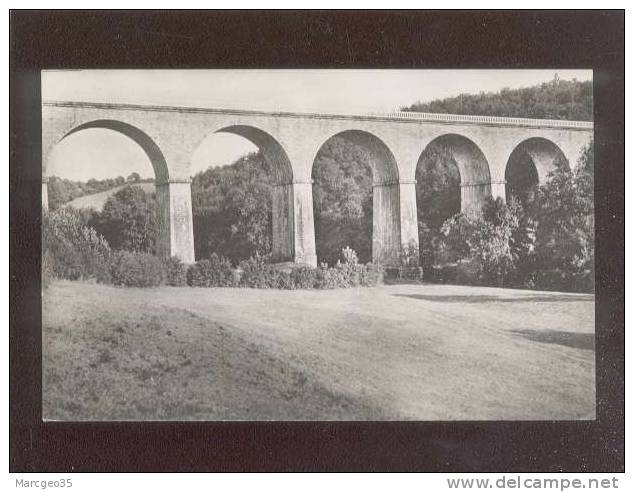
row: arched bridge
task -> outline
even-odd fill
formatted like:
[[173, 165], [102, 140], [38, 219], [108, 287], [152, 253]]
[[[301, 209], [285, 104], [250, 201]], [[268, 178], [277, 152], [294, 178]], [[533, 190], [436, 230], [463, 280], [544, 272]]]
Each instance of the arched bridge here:
[[358, 115], [318, 114], [56, 101], [47, 101], [42, 104], [43, 204], [47, 206], [47, 164], [54, 146], [67, 136], [84, 129], [101, 128], [117, 131], [138, 143], [146, 153], [154, 168], [157, 196], [161, 211], [159, 247], [161, 254], [178, 256], [185, 262], [194, 262], [194, 245], [191, 196], [191, 157], [204, 139], [212, 133], [227, 132], [242, 136], [257, 145], [273, 171], [275, 185], [273, 195], [273, 255], [278, 260], [316, 265], [311, 172], [317, 154], [323, 145], [334, 136], [345, 138], [362, 147], [369, 154], [373, 178], [373, 259], [388, 264], [397, 261], [404, 247], [418, 246], [417, 208], [414, 177], [418, 160], [429, 145], [441, 145], [450, 152], [459, 169], [461, 181], [461, 206], [463, 211], [477, 210], [487, 196], [505, 198], [507, 182], [513, 181], [513, 174], [525, 172], [514, 156], [521, 155], [532, 162], [535, 179], [543, 182], [559, 158], [574, 166], [593, 135], [593, 124], [589, 122], [417, 113], [362, 114]]

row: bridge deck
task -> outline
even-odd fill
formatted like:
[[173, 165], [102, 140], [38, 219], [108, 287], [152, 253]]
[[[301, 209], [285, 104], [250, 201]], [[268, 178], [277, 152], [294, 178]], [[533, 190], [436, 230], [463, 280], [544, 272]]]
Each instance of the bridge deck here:
[[76, 108], [87, 108], [121, 110], [133, 110], [188, 113], [231, 114], [304, 118], [327, 119], [367, 120], [452, 124], [471, 124], [489, 126], [503, 126], [539, 128], [560, 128], [578, 130], [593, 130], [593, 121], [580, 121], [488, 116], [396, 111], [387, 113], [366, 113], [344, 114], [322, 112], [318, 113], [302, 112], [253, 110], [176, 106], [170, 106], [91, 102], [59, 101], [47, 101], [42, 102], [42, 106]]

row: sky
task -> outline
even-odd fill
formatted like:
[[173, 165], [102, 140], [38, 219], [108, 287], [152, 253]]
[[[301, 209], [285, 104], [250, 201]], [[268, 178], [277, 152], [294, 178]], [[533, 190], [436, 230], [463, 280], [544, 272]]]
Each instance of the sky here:
[[[556, 72], [561, 79], [592, 80], [592, 70], [348, 70], [344, 69], [322, 70], [275, 70], [55, 70], [42, 72], [42, 99], [47, 100], [62, 100], [244, 109], [334, 113], [389, 112], [417, 102], [455, 96], [461, 93], [474, 93], [529, 86], [552, 80]], [[145, 154], [133, 141], [113, 131], [92, 129], [75, 133], [58, 144], [50, 161], [50, 174], [74, 180], [104, 179], [137, 172], [144, 177], [152, 177], [153, 171]], [[212, 166], [228, 164], [246, 153], [257, 150], [252, 144], [241, 137], [228, 134], [214, 134], [207, 138], [192, 156], [193, 174]]]

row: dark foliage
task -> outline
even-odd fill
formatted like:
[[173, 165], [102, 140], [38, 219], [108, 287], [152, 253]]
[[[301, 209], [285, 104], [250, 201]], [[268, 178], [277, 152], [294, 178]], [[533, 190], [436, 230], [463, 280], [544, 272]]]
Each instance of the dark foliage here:
[[[192, 194], [196, 256], [204, 258], [215, 252], [236, 262], [256, 255], [267, 256], [271, 251], [272, 221], [272, 171], [260, 153], [256, 153], [241, 158], [232, 165], [207, 169], [193, 177]], [[367, 163], [369, 158], [359, 147], [340, 138], [332, 138], [319, 152], [313, 167], [313, 196], [317, 253], [320, 260], [335, 264], [342, 247], [349, 246], [358, 251], [363, 262], [371, 260], [372, 202], [371, 174]]]
[[164, 266], [160, 259], [151, 254], [139, 252], [121, 251], [113, 252], [110, 262], [110, 271], [113, 284], [131, 287], [151, 287], [161, 285], [165, 279], [165, 271]]
[[227, 258], [221, 257], [214, 253], [207, 259], [201, 260], [189, 266], [187, 273], [187, 284], [196, 287], [227, 287], [234, 286], [235, 282], [235, 277], [232, 268], [231, 262]]
[[244, 287], [265, 289], [272, 288], [287, 289], [302, 288], [295, 285], [295, 279], [294, 272], [296, 267], [291, 264], [273, 264], [269, 263], [270, 257], [265, 257], [257, 255], [246, 260], [241, 261], [238, 266], [239, 286]]
[[[488, 198], [480, 215], [469, 215], [459, 214], [447, 220], [442, 229], [444, 237], [443, 247], [451, 251], [456, 261], [466, 263], [458, 267], [455, 275], [465, 274], [464, 280], [487, 285], [508, 286], [516, 272], [518, 259], [524, 245], [516, 244], [516, 240], [522, 236], [520, 217], [523, 213], [520, 204], [515, 199], [506, 204], [501, 198], [495, 200]], [[526, 249], [526, 255], [532, 249], [531, 245]]]
[[312, 177], [314, 181], [313, 190], [313, 197], [316, 245], [318, 260], [333, 265], [338, 259], [342, 248], [350, 247], [358, 253], [360, 261], [365, 262], [372, 261], [372, 176], [367, 153], [359, 147], [341, 138], [336, 137], [329, 140], [319, 152], [313, 166]]
[[363, 286], [374, 286], [382, 282], [384, 273], [382, 267], [371, 263], [365, 264], [359, 263], [356, 252], [350, 248], [346, 247], [340, 251], [340, 258], [332, 268], [323, 263], [316, 272], [317, 276], [316, 287], [324, 289], [345, 288]]
[[154, 194], [148, 194], [139, 186], [125, 186], [108, 198], [101, 212], [95, 212], [89, 223], [99, 233], [104, 236], [113, 249], [140, 252], [155, 253], [157, 235], [158, 231], [158, 206]]
[[132, 172], [126, 179], [126, 181], [129, 183], [137, 183], [141, 182], [141, 178], [139, 174], [136, 172]]
[[47, 282], [53, 277], [71, 280], [92, 279], [107, 282], [109, 275], [108, 267], [111, 251], [107, 241], [92, 228], [86, 225], [80, 213], [72, 208], [66, 208], [43, 214], [42, 234], [43, 270]]
[[594, 158], [593, 145], [590, 145], [584, 152], [577, 166], [571, 172], [563, 167], [557, 168], [550, 176], [548, 182], [539, 189], [530, 211], [536, 222], [536, 246], [535, 253], [536, 261], [540, 268], [535, 277], [535, 285], [540, 288], [548, 289], [581, 290], [578, 285], [584, 285], [586, 291], [592, 286], [594, 278]]
[[210, 168], [194, 176], [192, 183], [192, 200], [196, 258], [207, 258], [214, 252], [235, 262], [256, 254], [265, 255], [271, 251], [272, 220], [271, 204], [272, 200], [271, 172], [262, 154], [249, 154], [228, 166]]
[[[48, 179], [48, 197], [50, 210], [55, 210], [66, 203], [82, 196], [93, 194], [109, 190], [125, 184], [126, 180], [122, 175], [115, 178], [100, 180], [92, 179], [86, 182], [73, 181], [53, 176]], [[139, 177], [139, 181], [143, 181]]]
[[303, 267], [296, 268], [292, 270], [291, 275], [292, 282], [295, 288], [300, 289], [311, 289], [315, 287], [317, 283], [317, 269], [309, 267], [301, 266]]
[[416, 171], [417, 191], [417, 201], [419, 212], [419, 221], [424, 222], [428, 227], [439, 230], [446, 219], [460, 211], [461, 202], [460, 195], [460, 175], [458, 167], [451, 154], [445, 147], [433, 144], [428, 147], [419, 160]]
[[171, 257], [164, 260], [165, 280], [165, 284], [171, 286], [183, 286], [187, 285], [187, 267], [178, 257]]
[[266, 256], [256, 255], [248, 259], [241, 261], [238, 266], [238, 270], [240, 273], [240, 285], [244, 287], [259, 288], [269, 288], [277, 283], [277, 273], [273, 265], [270, 264]]
[[424, 103], [418, 102], [401, 110], [405, 111], [494, 116], [557, 119], [591, 121], [593, 116], [592, 81], [566, 81], [555, 77], [552, 81], [535, 86], [517, 89], [511, 89], [507, 88], [495, 93], [464, 94], [454, 97]]
[[[454, 274], [448, 275], [460, 282], [476, 282], [487, 285], [512, 286], [556, 290], [588, 292], [593, 290], [594, 272], [594, 256], [593, 145], [589, 145], [573, 172], [559, 165], [546, 183], [538, 188], [533, 199], [522, 204], [512, 196], [506, 204], [500, 199], [488, 200], [479, 216], [458, 214], [446, 221], [441, 231], [444, 237], [436, 245], [435, 256], [458, 264]], [[440, 277], [448, 277], [435, 268]]]
[[243, 287], [260, 288], [305, 289], [324, 289], [345, 288], [361, 286], [375, 286], [383, 280], [383, 272], [381, 268], [372, 264], [363, 265], [357, 262], [356, 253], [349, 248], [340, 251], [341, 258], [334, 267], [329, 267], [324, 263], [319, 268], [291, 265], [277, 265], [269, 263], [266, 257], [257, 256], [241, 262], [238, 267], [240, 278], [239, 285]]
[[417, 209], [419, 232], [419, 246], [422, 265], [429, 266], [443, 260], [436, 253], [442, 237], [441, 228], [444, 222], [452, 216], [460, 212], [461, 203], [460, 178], [458, 167], [449, 151], [441, 145], [432, 145], [428, 147], [419, 160], [416, 171], [416, 187]]

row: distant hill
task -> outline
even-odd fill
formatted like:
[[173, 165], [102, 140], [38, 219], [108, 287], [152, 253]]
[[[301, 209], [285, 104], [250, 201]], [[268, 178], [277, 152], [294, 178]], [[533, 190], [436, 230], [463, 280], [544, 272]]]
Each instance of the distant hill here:
[[92, 209], [96, 211], [101, 211], [108, 198], [119, 190], [128, 185], [141, 187], [146, 193], [153, 193], [155, 190], [155, 186], [153, 182], [142, 182], [140, 183], [130, 183], [115, 187], [102, 192], [82, 196], [64, 204], [63, 206], [69, 206], [78, 209]]
[[48, 176], [48, 204], [50, 210], [55, 210], [71, 201], [83, 196], [92, 195], [111, 190], [130, 182], [141, 183], [153, 182], [153, 179], [141, 178], [138, 173], [131, 173], [126, 180], [122, 175], [115, 178], [109, 178], [98, 180], [93, 178], [86, 181], [74, 181], [67, 178], [63, 178], [56, 176]]
[[498, 92], [482, 92], [478, 94], [460, 94], [459, 96], [425, 102], [418, 102], [410, 106], [402, 108], [402, 111], [491, 116], [591, 121], [593, 117], [593, 89], [591, 81], [563, 80], [555, 77], [552, 81], [529, 87], [514, 89], [505, 88]]

